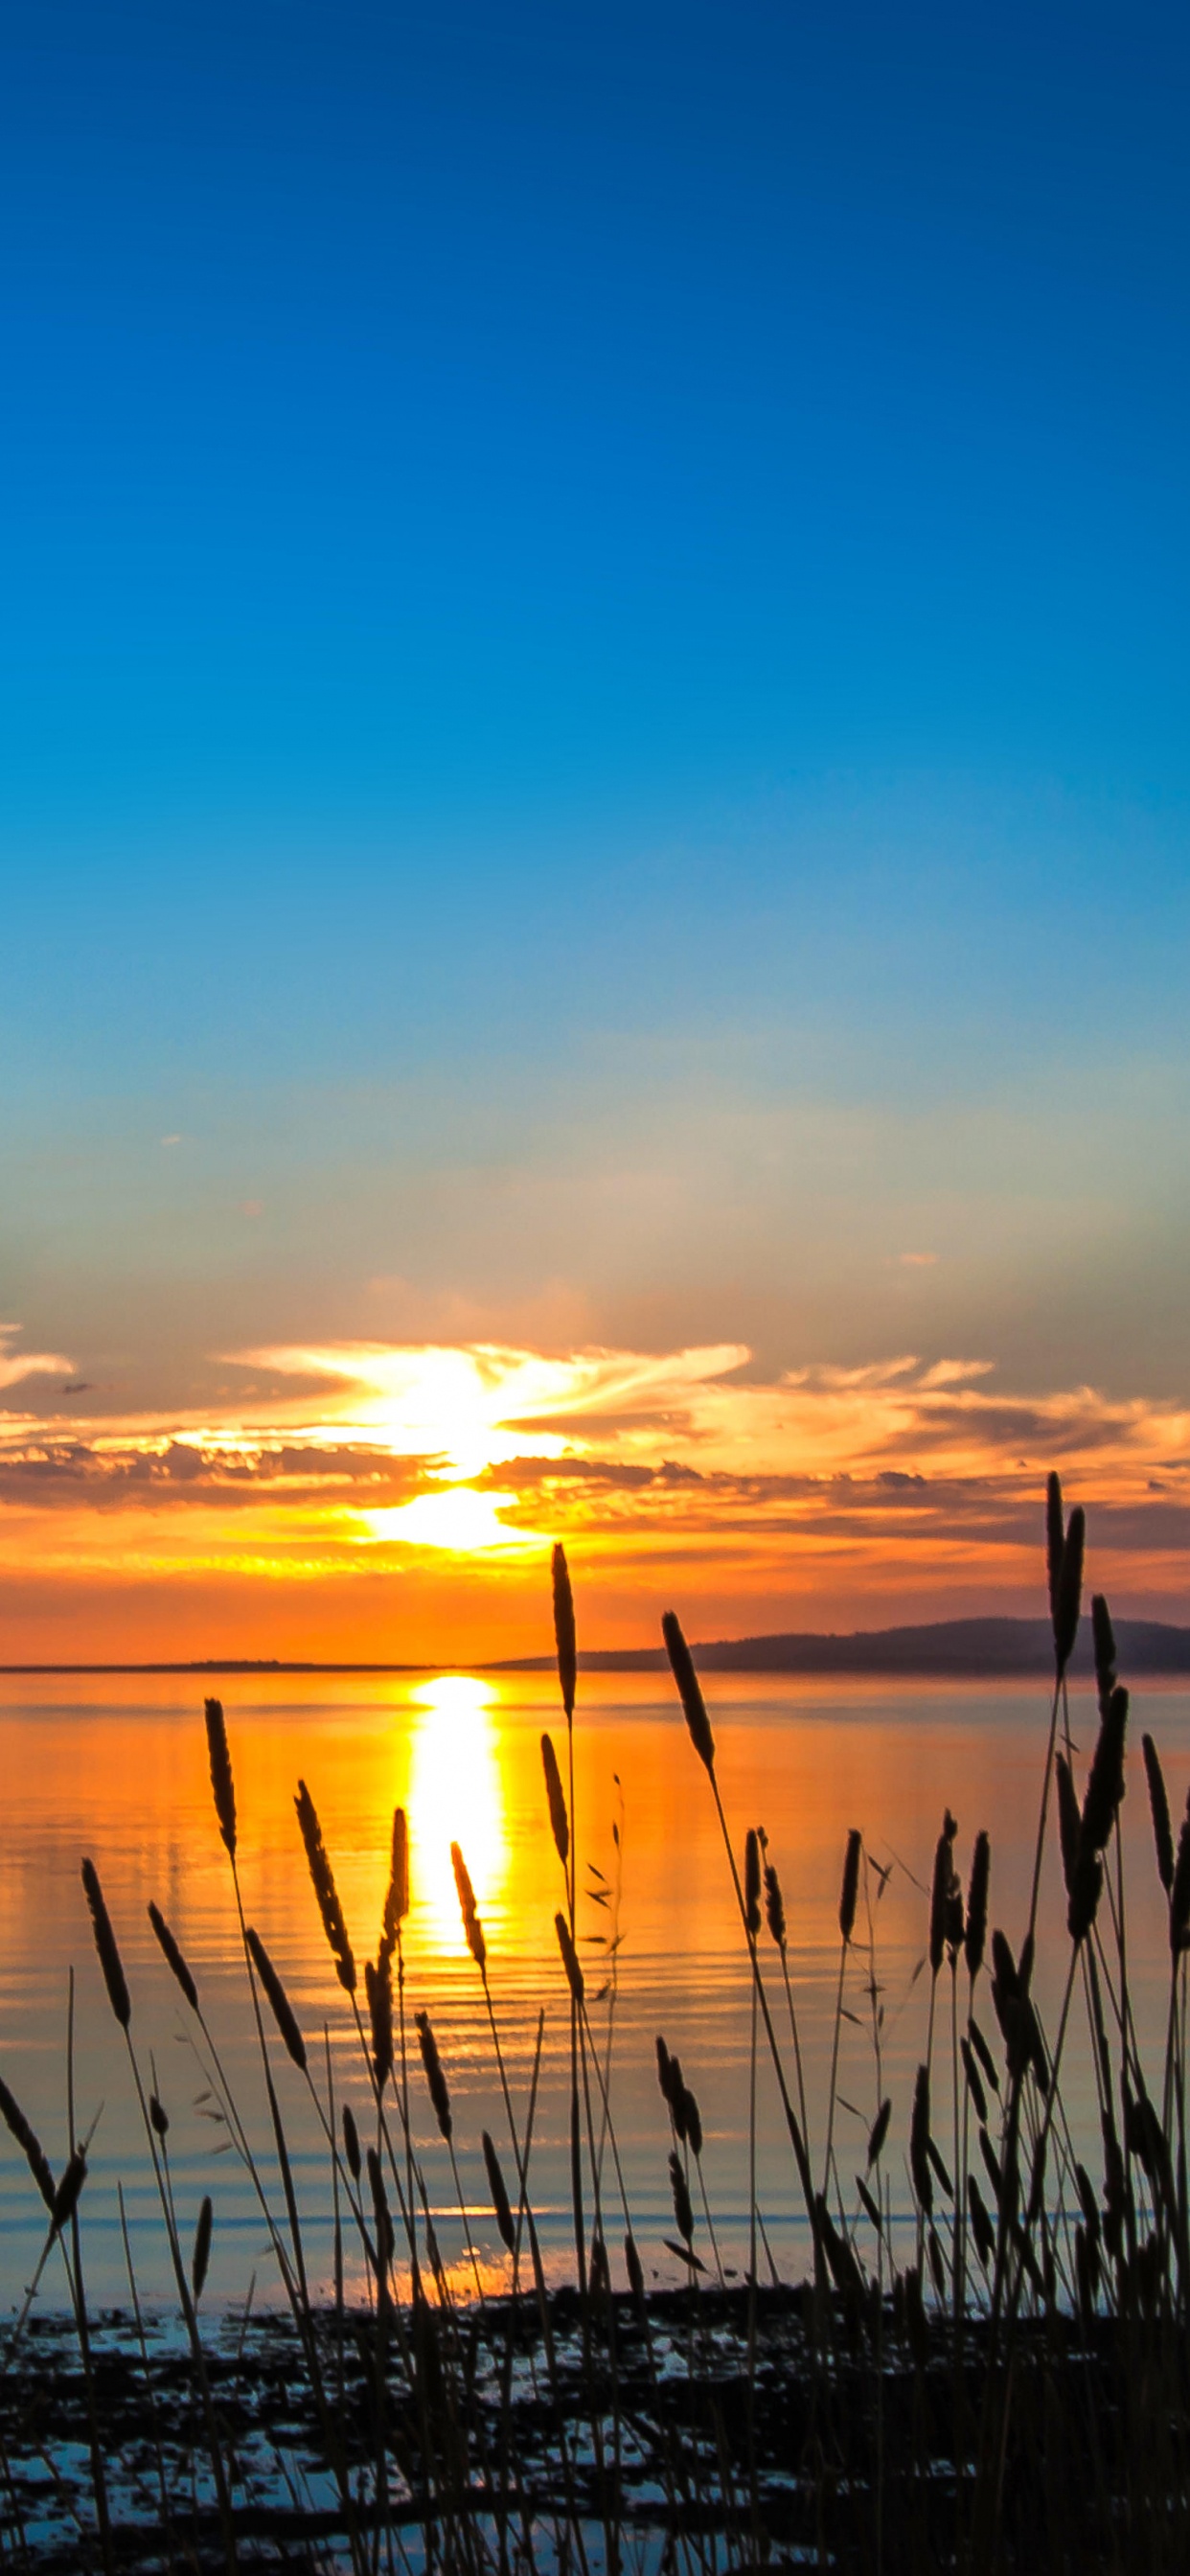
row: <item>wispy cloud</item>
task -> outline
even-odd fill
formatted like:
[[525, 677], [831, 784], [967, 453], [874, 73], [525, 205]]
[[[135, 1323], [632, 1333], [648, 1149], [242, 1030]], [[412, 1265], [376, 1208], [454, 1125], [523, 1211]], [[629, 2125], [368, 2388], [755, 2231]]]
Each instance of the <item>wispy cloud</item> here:
[[0, 1323], [0, 1389], [35, 1376], [70, 1376], [73, 1363], [61, 1355], [33, 1352], [23, 1352], [11, 1347], [22, 1329], [18, 1324]]
[[957, 1588], [996, 1595], [1034, 1581], [1042, 1481], [1052, 1463], [1091, 1505], [1099, 1549], [1150, 1596], [1180, 1588], [1190, 1557], [1190, 1412], [1180, 1404], [1110, 1398], [1090, 1386], [1025, 1396], [1001, 1387], [983, 1359], [899, 1357], [853, 1368], [817, 1367], [766, 1378], [735, 1343], [658, 1353], [596, 1348], [560, 1355], [489, 1344], [421, 1346], [347, 1343], [241, 1351], [234, 1363], [272, 1391], [212, 1419], [33, 1421], [28, 1414], [0, 1415], [0, 1518], [8, 1565], [125, 1578], [345, 1579], [386, 1567], [414, 1582], [419, 1564], [489, 1565], [514, 1587], [551, 1533], [565, 1535], [618, 1600], [662, 1582], [747, 1623], [755, 1600], [792, 1603], [788, 1624], [824, 1623], [838, 1595], [851, 1604], [848, 1625], [887, 1615], [900, 1590], [944, 1608]]

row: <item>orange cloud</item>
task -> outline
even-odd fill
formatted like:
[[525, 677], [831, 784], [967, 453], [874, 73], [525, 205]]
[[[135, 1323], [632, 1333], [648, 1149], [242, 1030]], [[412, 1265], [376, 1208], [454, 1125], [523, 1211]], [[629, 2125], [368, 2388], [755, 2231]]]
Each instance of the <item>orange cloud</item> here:
[[[740, 1344], [653, 1354], [597, 1348], [560, 1356], [494, 1345], [404, 1346], [349, 1344], [243, 1352], [236, 1362], [282, 1389], [221, 1419], [36, 1420], [28, 1413], [0, 1413], [0, 1642], [8, 1660], [49, 1651], [35, 1641], [87, 1615], [110, 1638], [126, 1622], [122, 1654], [166, 1652], [142, 1641], [171, 1621], [172, 1651], [454, 1658], [541, 1644], [541, 1563], [549, 1534], [563, 1535], [583, 1566], [591, 1643], [651, 1640], [662, 1597], [678, 1599], [701, 1634], [785, 1626], [859, 1626], [977, 1606], [1037, 1607], [1039, 1496], [1050, 1464], [1090, 1506], [1099, 1578], [1178, 1615], [1190, 1550], [1190, 1412], [1176, 1403], [1109, 1399], [1089, 1386], [1026, 1397], [999, 1388], [982, 1360], [897, 1360], [760, 1377]], [[20, 1375], [66, 1362], [20, 1362]]]

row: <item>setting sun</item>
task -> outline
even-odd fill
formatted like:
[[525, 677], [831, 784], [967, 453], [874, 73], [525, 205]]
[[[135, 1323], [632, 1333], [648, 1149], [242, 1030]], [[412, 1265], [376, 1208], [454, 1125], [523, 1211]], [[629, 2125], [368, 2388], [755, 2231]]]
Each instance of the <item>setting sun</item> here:
[[544, 1543], [538, 1534], [509, 1526], [500, 1516], [502, 1510], [515, 1506], [518, 1497], [510, 1492], [481, 1493], [470, 1487], [464, 1486], [423, 1494], [407, 1505], [369, 1512], [362, 1516], [374, 1540], [472, 1555], [499, 1548], [539, 1547]]

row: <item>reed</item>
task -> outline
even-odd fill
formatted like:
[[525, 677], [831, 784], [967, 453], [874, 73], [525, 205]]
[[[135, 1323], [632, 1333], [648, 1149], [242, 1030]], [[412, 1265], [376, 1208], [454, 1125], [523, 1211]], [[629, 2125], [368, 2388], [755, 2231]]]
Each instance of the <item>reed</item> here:
[[219, 1700], [209, 1697], [205, 1703], [205, 1719], [212, 1791], [221, 1836], [230, 1859], [235, 1862], [237, 1842], [237, 1821], [233, 1776], [223, 1707]]
[[11, 2134], [23, 2151], [31, 2173], [47, 2209], [52, 2214], [55, 2208], [56, 2190], [48, 2160], [36, 2134], [7, 2085], [0, 2078], [0, 2113]]
[[849, 1831], [844, 1860], [838, 1916], [840, 1936], [840, 1958], [832, 2040], [822, 2192], [824, 2202], [829, 2192], [834, 2165], [833, 2144], [839, 2058], [846, 1966], [853, 1935], [857, 1908], [862, 1836], [858, 1828]]
[[250, 1926], [246, 1934], [248, 1949], [271, 2008], [280, 2036], [293, 2063], [303, 2075], [307, 2070], [308, 2061], [305, 2043], [281, 1981], [257, 1932]]
[[[416, 1976], [406, 1815], [395, 1811], [376, 1958], [357, 1966], [313, 1798], [300, 1781], [295, 1808], [349, 2043], [375, 2126], [365, 2143], [329, 2037], [309, 2047], [265, 1940], [240, 1902], [240, 1829], [226, 1720], [217, 1700], [204, 1713], [216, 1825], [227, 1855], [267, 2101], [271, 2155], [255, 2145], [181, 1946], [156, 1904], [149, 1918], [228, 2143], [249, 2177], [292, 2317], [294, 2368], [335, 2499], [326, 2560], [363, 2576], [512, 2576], [546, 2562], [571, 2576], [712, 2576], [799, 2561], [892, 2575], [1032, 2576], [1052, 2567], [1171, 2574], [1190, 2556], [1190, 2208], [1185, 2120], [1190, 1798], [1176, 1828], [1155, 1735], [1141, 1740], [1167, 1967], [1158, 2033], [1141, 2026], [1120, 1821], [1130, 1773], [1130, 1701], [1106, 1600], [1090, 1602], [1098, 1728], [1085, 1756], [1072, 1739], [1066, 1686], [1081, 1616], [1087, 1530], [1051, 1478], [1044, 1521], [1055, 1679], [1039, 1741], [1038, 1827], [1024, 1921], [993, 1915], [991, 1844], [977, 1831], [964, 1897], [954, 1816], [945, 1809], [921, 1906], [924, 1978], [906, 2098], [886, 2081], [877, 1934], [884, 1877], [858, 1824], [843, 1853], [826, 2100], [808, 2101], [785, 1890], [765, 1833], [728, 1819], [703, 1685], [675, 1613], [662, 1630], [685, 1727], [716, 1808], [748, 1985], [748, 2274], [736, 2285], [723, 2258], [716, 2155], [687, 2069], [658, 2035], [657, 2178], [666, 2198], [659, 2239], [681, 2271], [680, 2293], [651, 2287], [649, 2230], [634, 2210], [618, 2133], [609, 2008], [605, 2043], [577, 1898], [612, 1896], [581, 1850], [573, 1795], [578, 1640], [570, 1569], [555, 1550], [552, 1601], [567, 1758], [542, 1736], [545, 1809], [561, 1875], [551, 2007], [569, 2017], [569, 2117], [577, 2295], [547, 2288], [532, 2162], [547, 2004], [540, 2006], [528, 2092], [515, 2078], [502, 2031], [502, 1988], [461, 1847], [451, 1847], [463, 1936], [476, 1973], [507, 2135], [467, 2137], [467, 2094], [454, 2099], [428, 2002], [413, 2013], [429, 2115], [411, 2111], [405, 2045], [405, 1975]], [[147, 2340], [125, 2224], [138, 2389], [152, 2440], [164, 2564], [249, 2564], [250, 2520], [207, 2341], [217, 2190], [205, 2192], [183, 2231], [170, 2114], [152, 2059], [142, 2072], [132, 1994], [98, 1872], [87, 1859], [82, 1882], [103, 1987], [131, 2070], [190, 2356], [212, 2512], [205, 2526], [164, 2437], [164, 2387]], [[109, 2511], [104, 2398], [81, 2281], [91, 2135], [75, 2135], [72, 2080], [60, 2173], [2, 2078], [0, 2117], [29, 2173], [46, 2241], [67, 2263], [89, 2412], [96, 2548], [106, 2567], [130, 2555]], [[777, 2111], [810, 2230], [806, 2281], [780, 2281], [758, 2193], [758, 2124]], [[292, 2147], [285, 2102], [295, 2081], [321, 2144], [334, 2223], [335, 2307], [321, 2310], [306, 2267], [303, 2213], [314, 2167]], [[32, 2292], [4, 2341], [0, 2391], [0, 2507], [6, 2558], [33, 2567], [37, 2555], [14, 2464], [23, 2419], [4, 2408], [20, 2367]], [[509, 2295], [485, 2283], [459, 2156], [482, 2176]], [[837, 2144], [852, 2055], [867, 2046], [870, 2084], [853, 2160]], [[1082, 2048], [1100, 2121], [1101, 2162], [1074, 2127], [1066, 2080]], [[343, 2248], [355, 2239], [362, 2297], [348, 2303]], [[1065, 1932], [1051, 1924], [1048, 1869], [1064, 1894]], [[777, 1975], [787, 2003], [779, 2035], [769, 1993]], [[810, 2115], [823, 2157], [810, 2165]]]
[[357, 1982], [355, 1962], [330, 1863], [327, 1857], [317, 1813], [305, 1782], [300, 1780], [294, 1803], [312, 1882], [338, 1981], [349, 1996], [355, 1996]]
[[[223, 2554], [228, 2569], [236, 2569], [238, 2555], [224, 2450], [215, 2414], [205, 2355], [198, 2329], [194, 2297], [187, 2282], [170, 2179], [164, 2131], [152, 2115], [133, 2039], [131, 2000], [116, 1937], [94, 1862], [85, 1858], [81, 1872], [101, 1971], [114, 2018], [122, 2031], [152, 2165], [191, 2355], [194, 2379], [204, 2425], [206, 2447], [216, 2496]], [[80, 2304], [80, 2334], [86, 2362], [86, 2329]], [[105, 2537], [106, 2509], [100, 2504], [101, 2537]], [[206, 2250], [209, 2254], [210, 2216], [206, 2220]], [[230, 1766], [225, 1784], [230, 1795]]]

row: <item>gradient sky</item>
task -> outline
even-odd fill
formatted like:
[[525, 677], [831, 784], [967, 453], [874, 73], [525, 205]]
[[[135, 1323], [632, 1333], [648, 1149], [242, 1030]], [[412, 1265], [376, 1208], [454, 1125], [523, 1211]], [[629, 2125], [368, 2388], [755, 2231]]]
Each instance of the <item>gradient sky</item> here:
[[542, 1547], [563, 1526], [586, 1578], [591, 1642], [650, 1638], [671, 1595], [699, 1634], [1037, 1605], [1035, 1493], [1050, 1462], [1088, 1503], [1118, 1606], [1188, 1617], [1187, 1116], [1189, 28], [1173, 7], [544, 6], [57, 5], [5, 12], [0, 99], [5, 394], [0, 485], [0, 1315], [0, 1653], [470, 1653], [539, 1643]]

